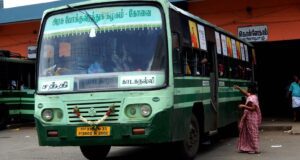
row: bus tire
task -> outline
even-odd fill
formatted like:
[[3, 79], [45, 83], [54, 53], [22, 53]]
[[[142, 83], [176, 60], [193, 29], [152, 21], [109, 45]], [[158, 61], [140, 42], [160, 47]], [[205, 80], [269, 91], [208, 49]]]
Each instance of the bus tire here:
[[199, 123], [195, 115], [193, 113], [190, 121], [188, 134], [186, 136], [183, 141], [179, 142], [178, 142], [177, 146], [179, 150], [178, 152], [180, 157], [180, 159], [193, 159], [197, 154], [199, 148], [200, 136], [200, 128]]
[[86, 158], [90, 160], [98, 160], [105, 159], [110, 150], [111, 146], [102, 145], [100, 146], [80, 146], [80, 149], [85, 158]]
[[[6, 128], [8, 121], [9, 113], [7, 109], [0, 108], [0, 130], [5, 129], [6, 129]], [[0, 106], [0, 107], [4, 107], [2, 106]]]

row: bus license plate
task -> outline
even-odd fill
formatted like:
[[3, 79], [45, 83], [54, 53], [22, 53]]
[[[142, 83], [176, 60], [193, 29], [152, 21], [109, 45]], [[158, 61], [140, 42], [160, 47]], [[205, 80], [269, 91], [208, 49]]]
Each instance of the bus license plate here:
[[97, 136], [110, 136], [110, 132], [111, 130], [110, 126], [99, 126], [97, 130], [93, 130], [92, 127], [77, 127], [76, 131], [76, 135], [79, 137]]

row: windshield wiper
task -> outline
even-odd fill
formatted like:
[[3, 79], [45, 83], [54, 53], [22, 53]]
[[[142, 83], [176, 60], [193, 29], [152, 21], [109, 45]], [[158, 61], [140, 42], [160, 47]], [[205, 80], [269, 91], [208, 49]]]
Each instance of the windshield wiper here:
[[68, 4], [67, 3], [67, 7], [75, 11], [78, 11], [84, 14], [85, 16], [86, 14], [89, 18], [99, 30], [100, 28], [94, 18], [85, 10], [80, 10], [73, 7]]

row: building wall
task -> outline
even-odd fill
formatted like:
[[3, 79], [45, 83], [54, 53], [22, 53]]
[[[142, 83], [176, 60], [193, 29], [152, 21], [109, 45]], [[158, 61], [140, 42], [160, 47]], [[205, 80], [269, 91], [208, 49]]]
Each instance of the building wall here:
[[23, 56], [27, 57], [27, 50], [28, 46], [35, 45], [36, 45], [37, 41], [38, 32], [39, 32], [40, 21], [30, 21], [32, 22], [28, 22], [18, 23], [12, 24], [0, 25], [0, 50], [8, 50], [12, 52], [21, 54]]
[[[228, 0], [224, 1], [218, 0], [192, 0], [188, 2], [188, 10], [192, 13], [216, 25], [237, 35], [237, 28], [242, 26], [257, 25], [268, 25], [269, 41], [300, 39], [300, 1], [296, 0], [254, 0]], [[3, 49], [22, 54], [23, 56], [27, 56], [27, 47], [31, 45], [36, 45], [38, 32], [40, 23], [39, 21], [31, 21], [29, 22], [18, 23], [12, 24], [0, 25], [0, 50]]]
[[269, 34], [268, 41], [274, 41], [285, 40], [300, 39], [300, 0], [233, 0], [191, 0], [188, 5], [189, 11], [190, 12], [214, 24], [237, 35], [237, 28], [242, 26], [259, 25], [267, 25]]

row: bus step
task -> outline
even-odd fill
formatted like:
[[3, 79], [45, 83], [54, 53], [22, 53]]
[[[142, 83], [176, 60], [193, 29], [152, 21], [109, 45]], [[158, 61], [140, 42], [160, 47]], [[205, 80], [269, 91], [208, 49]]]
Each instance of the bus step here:
[[207, 140], [205, 141], [204, 141], [200, 144], [205, 145], [211, 145], [211, 140]]
[[213, 131], [209, 131], [209, 136], [216, 135], [218, 132], [218, 130], [211, 130]]

